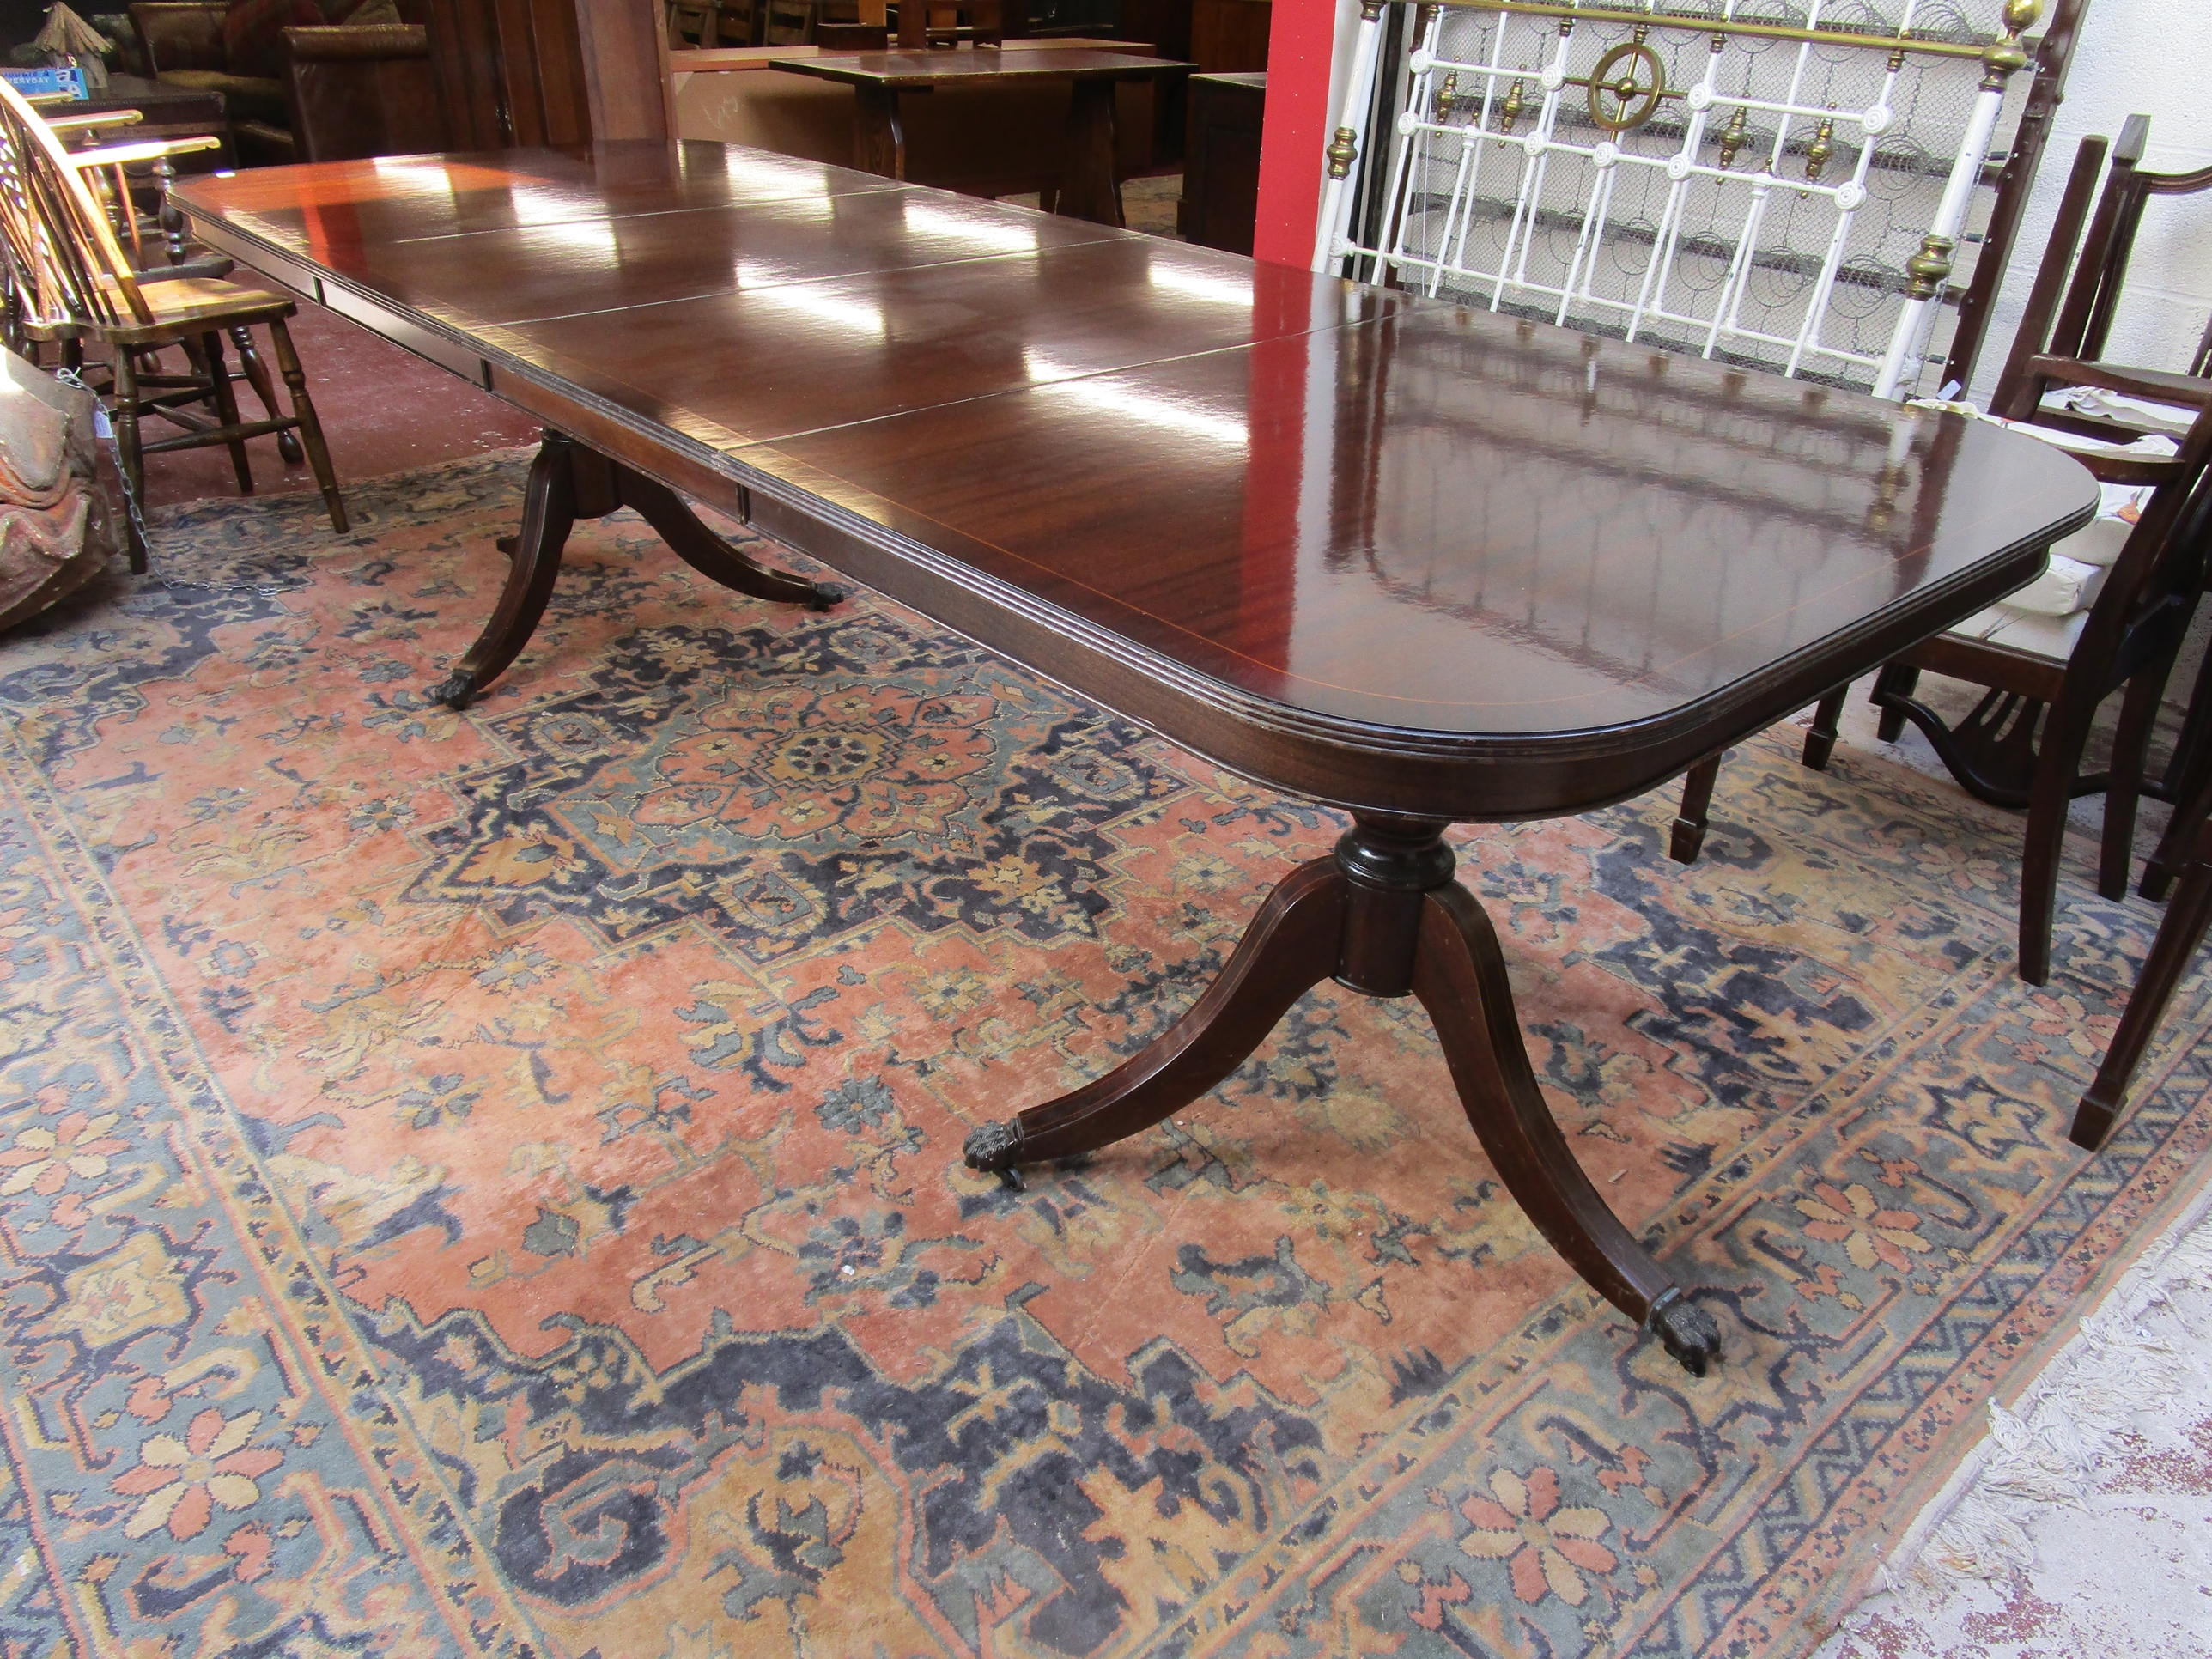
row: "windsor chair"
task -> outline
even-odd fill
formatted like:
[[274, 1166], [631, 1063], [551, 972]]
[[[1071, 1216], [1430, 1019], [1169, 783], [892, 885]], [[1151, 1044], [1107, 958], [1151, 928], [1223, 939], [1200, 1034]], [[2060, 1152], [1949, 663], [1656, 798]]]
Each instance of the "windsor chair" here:
[[[80, 168], [104, 164], [100, 151], [72, 155], [13, 88], [0, 83], [0, 237], [4, 237], [20, 310], [18, 328], [27, 340], [62, 342], [68, 350], [98, 343], [112, 353], [112, 392], [123, 475], [134, 501], [143, 501], [144, 453], [222, 444], [228, 446], [243, 490], [252, 489], [244, 443], [250, 436], [297, 432], [337, 530], [349, 527], [323, 436], [285, 321], [296, 311], [292, 300], [213, 278], [189, 276], [155, 280], [134, 268], [85, 183]], [[223, 364], [220, 330], [266, 325], [294, 413], [255, 422], [241, 421]], [[143, 350], [191, 343], [205, 356], [216, 417], [210, 422], [142, 386], [137, 356]], [[152, 412], [185, 428], [179, 434], [147, 443], [141, 433], [142, 417]], [[143, 534], [134, 520], [130, 538], [131, 568], [145, 569]]]
[[[98, 200], [109, 212], [143, 283], [191, 277], [220, 278], [229, 276], [234, 263], [204, 248], [189, 248], [169, 213], [167, 194], [177, 156], [222, 149], [220, 136], [205, 134], [149, 139], [132, 135], [126, 143], [69, 151], [70, 161], [84, 173]], [[188, 339], [182, 345], [190, 362], [185, 374], [164, 373], [156, 351], [141, 352], [139, 385], [148, 404], [216, 405], [212, 365], [202, 342]], [[46, 125], [67, 144], [80, 137], [97, 140], [110, 129], [139, 126], [144, 112], [135, 109], [68, 112], [34, 99], [28, 100]], [[273, 380], [246, 325], [234, 325], [225, 331], [236, 350], [246, 378], [272, 418], [278, 410]], [[159, 240], [149, 240], [147, 219], [138, 205], [129, 169], [150, 163]], [[33, 343], [22, 336], [11, 275], [9, 280], [6, 337], [11, 349], [33, 356]], [[294, 433], [277, 434], [280, 458], [289, 466], [305, 459]], [[73, 371], [87, 371], [78, 342], [63, 342], [64, 365]], [[250, 477], [241, 477], [241, 490], [250, 491]]]

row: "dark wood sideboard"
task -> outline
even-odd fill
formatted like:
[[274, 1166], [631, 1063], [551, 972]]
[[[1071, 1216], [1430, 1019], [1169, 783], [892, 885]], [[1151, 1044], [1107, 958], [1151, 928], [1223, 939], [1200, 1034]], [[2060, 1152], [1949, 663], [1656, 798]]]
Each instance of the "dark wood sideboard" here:
[[1267, 74], [1261, 71], [1194, 76], [1189, 80], [1182, 195], [1177, 203], [1177, 234], [1193, 244], [1250, 255], [1255, 238]]

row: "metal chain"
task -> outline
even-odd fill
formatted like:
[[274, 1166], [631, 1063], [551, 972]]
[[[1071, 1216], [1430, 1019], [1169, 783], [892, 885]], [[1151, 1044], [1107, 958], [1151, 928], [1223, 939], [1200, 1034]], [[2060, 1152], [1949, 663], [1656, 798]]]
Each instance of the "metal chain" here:
[[210, 592], [249, 592], [264, 599], [277, 599], [281, 591], [264, 583], [246, 582], [222, 584], [203, 581], [172, 582], [155, 557], [154, 545], [127, 468], [122, 459], [119, 443], [106, 408], [96, 390], [87, 385], [77, 370], [65, 366], [52, 370], [58, 382], [85, 392], [93, 398], [94, 434], [108, 447], [123, 492], [128, 520], [145, 552], [149, 575], [173, 595], [179, 586]]

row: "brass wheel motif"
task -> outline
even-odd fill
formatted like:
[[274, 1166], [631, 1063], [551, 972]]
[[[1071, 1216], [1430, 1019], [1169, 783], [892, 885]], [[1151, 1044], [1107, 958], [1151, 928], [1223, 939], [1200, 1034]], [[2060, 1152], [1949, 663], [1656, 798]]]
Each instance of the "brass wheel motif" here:
[[1587, 103], [1592, 122], [1608, 132], [1621, 133], [1640, 127], [1656, 112], [1666, 89], [1666, 70], [1656, 52], [1641, 40], [1618, 43], [1600, 58], [1589, 77]]

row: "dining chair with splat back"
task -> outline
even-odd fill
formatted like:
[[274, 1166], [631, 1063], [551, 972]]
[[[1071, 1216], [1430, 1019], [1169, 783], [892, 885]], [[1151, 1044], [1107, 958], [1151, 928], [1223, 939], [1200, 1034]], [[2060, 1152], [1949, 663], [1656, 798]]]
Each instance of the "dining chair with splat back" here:
[[[2155, 487], [2149, 502], [2115, 555], [2070, 647], [2061, 655], [1954, 632], [1903, 651], [1877, 675], [1870, 699], [1881, 712], [1880, 737], [1894, 742], [1908, 722], [1919, 728], [1960, 784], [1983, 800], [2025, 811], [2019, 937], [2019, 973], [2032, 984], [2049, 977], [2059, 863], [2069, 806], [2076, 797], [2101, 791], [2107, 797], [2098, 886], [2106, 897], [2119, 897], [2127, 883], [2137, 795], [2170, 793], [2143, 776], [2153, 720], [2212, 555], [2212, 382], [2079, 357], [2093, 337], [2073, 319], [2101, 313], [2074, 295], [2111, 295], [2130, 239], [2102, 233], [2082, 237], [2107, 141], [2085, 138], [2063, 197], [1996, 413], [2057, 439], [2105, 483]], [[2172, 458], [2118, 453], [2112, 442], [2134, 434], [2045, 414], [2046, 393], [2083, 386], [2196, 410]], [[1711, 757], [1690, 773], [1669, 850], [1680, 862], [1693, 861], [1700, 844], [1719, 757]], [[1981, 686], [1985, 694], [1964, 718], [1948, 719], [1916, 694], [1923, 671]], [[2101, 772], [2083, 766], [2098, 709], [2108, 696], [2125, 689], [2112, 765]], [[1822, 698], [1803, 749], [1807, 765], [1826, 767], [1847, 687]]]
[[[2102, 1151], [2121, 1116], [2129, 1087], [2172, 1000], [2212, 928], [2212, 772], [2200, 776], [2175, 813], [2169, 834], [2172, 872], [2179, 879], [2140, 976], [2094, 1080], [2079, 1103], [2069, 1133], [2073, 1143], [2090, 1152]], [[2200, 670], [2199, 688], [2212, 684], [2212, 659]]]

